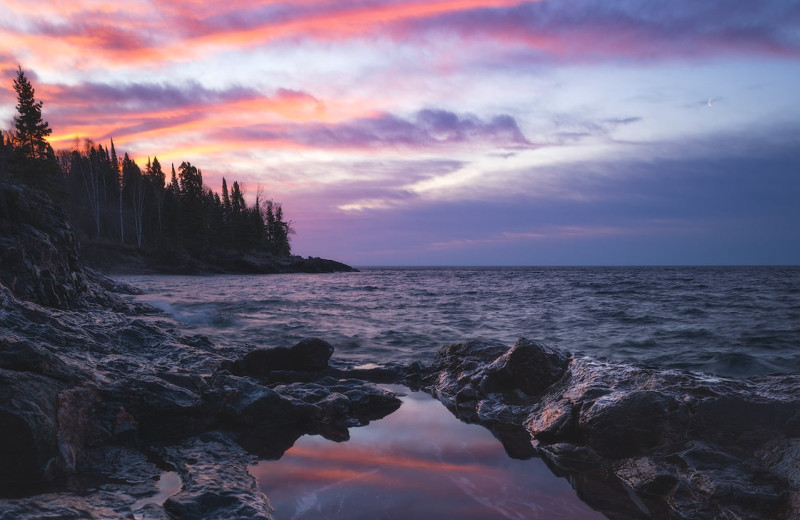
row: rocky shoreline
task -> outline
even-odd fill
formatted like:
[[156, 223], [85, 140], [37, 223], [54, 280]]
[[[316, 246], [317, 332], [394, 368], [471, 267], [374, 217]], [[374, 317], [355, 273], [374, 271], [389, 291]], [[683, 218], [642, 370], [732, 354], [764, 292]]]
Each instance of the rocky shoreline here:
[[[203, 337], [184, 335], [154, 309], [133, 303], [122, 295], [135, 292], [82, 265], [75, 238], [64, 218], [47, 198], [21, 186], [0, 183], [0, 425], [0, 519], [81, 518], [199, 519], [204, 518], [271, 519], [269, 499], [259, 492], [246, 466], [262, 458], [278, 458], [303, 434], [317, 434], [336, 441], [347, 440], [349, 429], [390, 414], [401, 405], [396, 395], [375, 383], [392, 382], [432, 393], [460, 419], [489, 427], [513, 458], [543, 457], [555, 473], [568, 478], [584, 501], [613, 519], [800, 519], [800, 375], [774, 376], [738, 380], [651, 369], [572, 356], [524, 339], [512, 347], [482, 340], [443, 346], [432, 365], [394, 365], [372, 370], [343, 370], [329, 365], [334, 348], [322, 339], [307, 339], [295, 345], [226, 355]], [[168, 472], [178, 476], [181, 485], [162, 501], [147, 501], [158, 494], [158, 482]]]
[[159, 250], [141, 249], [131, 246], [105, 242], [83, 241], [81, 245], [81, 257], [83, 264], [95, 270], [108, 274], [136, 275], [151, 274], [195, 275], [202, 274], [262, 274], [358, 272], [355, 268], [337, 261], [315, 257], [303, 257], [295, 255], [284, 257], [279, 257], [264, 253], [241, 253], [230, 251], [220, 251], [199, 256], [184, 250]]

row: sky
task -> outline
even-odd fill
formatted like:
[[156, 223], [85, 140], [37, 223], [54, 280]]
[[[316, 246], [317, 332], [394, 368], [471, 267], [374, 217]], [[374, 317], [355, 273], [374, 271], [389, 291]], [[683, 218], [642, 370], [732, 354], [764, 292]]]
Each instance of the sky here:
[[0, 126], [11, 128], [16, 98], [11, 85], [19, 64], [33, 84], [53, 133], [50, 142], [57, 151], [87, 138], [129, 153], [142, 166], [154, 155], [165, 165], [187, 161], [201, 168], [207, 187], [220, 192], [222, 178], [242, 183], [251, 202], [259, 189], [282, 206], [296, 233], [290, 237], [294, 254], [331, 258], [354, 265], [653, 265], [800, 264], [800, 0], [544, 0], [525, 2], [510, 0], [301, 0], [293, 2], [170, 0], [2, 0], [0, 14]]

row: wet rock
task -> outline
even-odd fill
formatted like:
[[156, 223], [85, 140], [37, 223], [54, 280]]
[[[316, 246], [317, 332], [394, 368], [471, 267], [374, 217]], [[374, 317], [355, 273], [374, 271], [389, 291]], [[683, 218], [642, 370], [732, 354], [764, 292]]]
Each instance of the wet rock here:
[[40, 520], [44, 519], [75, 520], [97, 519], [108, 520], [129, 520], [133, 517], [128, 500], [132, 497], [127, 497], [116, 490], [100, 490], [86, 494], [70, 493], [66, 492], [50, 493], [39, 495], [34, 498], [28, 498], [0, 501], [0, 520]]
[[523, 338], [494, 361], [487, 368], [479, 386], [482, 392], [486, 394], [497, 392], [509, 393], [518, 389], [529, 395], [534, 396], [540, 395], [551, 385], [561, 379], [567, 367], [569, 359], [567, 355], [541, 344]]
[[310, 411], [310, 406], [306, 405], [303, 401], [286, 397], [277, 392], [262, 385], [250, 378], [223, 374], [215, 378], [213, 385], [216, 391], [215, 398], [220, 400], [220, 411], [225, 420], [226, 424], [235, 424], [243, 427], [256, 428], [265, 426], [274, 428], [298, 424]]
[[75, 384], [87, 375], [70, 366], [61, 358], [42, 346], [37, 344], [30, 340], [26, 340], [15, 336], [4, 334], [0, 339], [0, 367], [15, 372], [27, 372], [44, 376], [57, 380], [66, 384]]
[[169, 381], [160, 374], [138, 368], [137, 377], [115, 381], [102, 389], [103, 399], [109, 403], [114, 403], [114, 410], [108, 409], [105, 419], [108, 428], [120, 433], [126, 429], [135, 430], [145, 439], [158, 439], [163, 441], [179, 438], [207, 429], [214, 423], [213, 406], [204, 399], [200, 388], [190, 380], [180, 381], [176, 379]]
[[688, 414], [681, 408], [681, 404], [660, 392], [631, 390], [624, 392], [616, 392], [583, 406], [579, 417], [577, 426], [585, 442], [602, 455], [614, 459], [631, 457], [653, 451], [670, 441], [664, 436], [673, 428], [684, 428], [688, 426]]
[[205, 434], [163, 449], [162, 454], [165, 461], [176, 468], [182, 482], [182, 490], [165, 501], [164, 508], [170, 518], [184, 520], [238, 519], [245, 520], [272, 520], [271, 507], [266, 497], [258, 491], [255, 479], [249, 472], [247, 466], [256, 460], [224, 434]]
[[277, 347], [269, 349], [259, 349], [251, 351], [233, 364], [232, 370], [233, 374], [255, 377], [267, 377], [272, 371], [317, 372], [322, 371], [328, 366], [328, 362], [334, 350], [333, 346], [323, 340], [316, 338], [304, 340], [289, 348], [283, 347]]
[[57, 410], [58, 394], [65, 387], [55, 381], [40, 375], [0, 369], [0, 425], [0, 462], [0, 481], [35, 481], [53, 478], [63, 472], [65, 464], [58, 447], [58, 425]]
[[800, 454], [795, 442], [800, 436], [800, 376], [779, 376], [737, 380], [711, 377], [677, 371], [662, 371], [568, 356], [528, 340], [522, 340], [504, 352], [496, 343], [471, 342], [444, 347], [437, 355], [432, 370], [422, 382], [460, 418], [483, 423], [501, 438], [511, 425], [525, 426], [533, 446], [556, 473], [568, 476], [584, 499], [611, 518], [734, 519], [799, 518], [797, 470]]
[[289, 358], [293, 368], [298, 371], [320, 371], [324, 369], [328, 366], [328, 362], [334, 351], [334, 347], [327, 342], [318, 338], [311, 338], [300, 341], [289, 349]]
[[86, 278], [79, 269], [77, 242], [61, 210], [54, 205], [51, 200], [39, 192], [22, 185], [14, 185], [0, 182], [0, 284], [8, 287], [17, 298], [52, 307], [67, 308], [75, 305], [86, 286]]

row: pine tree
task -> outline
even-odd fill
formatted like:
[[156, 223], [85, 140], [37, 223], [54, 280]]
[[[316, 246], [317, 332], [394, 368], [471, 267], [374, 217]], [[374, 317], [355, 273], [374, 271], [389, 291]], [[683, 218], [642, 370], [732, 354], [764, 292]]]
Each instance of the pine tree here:
[[165, 187], [165, 176], [160, 163], [156, 157], [154, 157], [152, 164], [148, 171], [150, 183], [153, 187], [157, 207], [158, 229], [159, 234], [163, 232], [162, 215]]
[[117, 179], [117, 185], [119, 197], [119, 213], [120, 235], [120, 243], [124, 244], [124, 229], [123, 206], [123, 193], [125, 189], [125, 184], [126, 178], [122, 173], [114, 145], [113, 138], [110, 138], [111, 144], [110, 146], [111, 150], [111, 167]]
[[204, 201], [205, 193], [202, 182], [202, 172], [188, 162], [182, 162], [179, 168], [180, 191], [179, 195], [180, 215], [179, 221], [180, 241], [188, 248], [196, 252], [200, 250], [205, 246], [206, 232], [205, 205]]
[[226, 220], [230, 220], [231, 204], [227, 184], [226, 180], [223, 176], [222, 183], [222, 198], [221, 200], [223, 205], [225, 218]]
[[14, 138], [16, 147], [25, 158], [32, 159], [46, 159], [48, 155], [48, 150], [52, 151], [46, 139], [52, 132], [47, 122], [43, 121], [41, 111], [43, 103], [35, 100], [35, 90], [26, 77], [20, 66], [13, 84], [18, 98], [18, 103], [16, 107], [18, 115], [13, 118], [15, 129]]
[[13, 147], [13, 171], [28, 184], [42, 188], [53, 194], [57, 194], [61, 191], [59, 170], [54, 151], [46, 139], [52, 132], [47, 122], [42, 119], [42, 102], [35, 99], [35, 90], [25, 75], [20, 66], [13, 84], [18, 99], [17, 114], [13, 119], [14, 123], [14, 130], [12, 135]]

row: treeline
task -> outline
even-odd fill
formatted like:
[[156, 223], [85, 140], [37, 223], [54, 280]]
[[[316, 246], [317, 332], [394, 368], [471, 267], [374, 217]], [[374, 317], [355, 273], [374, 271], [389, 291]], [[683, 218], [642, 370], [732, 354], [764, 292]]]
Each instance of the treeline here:
[[156, 156], [142, 168], [126, 153], [119, 159], [112, 139], [108, 147], [85, 140], [82, 149], [62, 150], [55, 155], [65, 179], [71, 214], [78, 228], [92, 239], [117, 241], [138, 246], [163, 249], [180, 246], [194, 252], [222, 250], [249, 251], [265, 251], [278, 256], [290, 256], [289, 235], [292, 231], [289, 223], [284, 220], [282, 206], [264, 198], [260, 190], [251, 206], [246, 204], [242, 187], [235, 181], [230, 189], [223, 177], [221, 193], [215, 192], [204, 185], [201, 170], [188, 162], [181, 163], [177, 170], [171, 164], [170, 181]]
[[242, 187], [235, 181], [230, 190], [224, 177], [220, 194], [203, 185], [202, 171], [188, 162], [182, 162], [177, 171], [171, 164], [169, 183], [158, 159], [148, 160], [143, 169], [126, 153], [119, 160], [113, 141], [106, 148], [87, 139], [81, 146], [77, 141], [74, 149], [55, 152], [45, 138], [52, 132], [41, 116], [42, 101], [35, 101], [33, 88], [20, 67], [13, 85], [19, 99], [13, 130], [0, 133], [0, 174], [12, 175], [29, 184], [49, 192], [66, 206], [74, 227], [90, 239], [164, 250], [184, 248], [196, 254], [223, 250], [267, 252], [277, 256], [290, 256], [289, 235], [293, 232], [289, 222], [284, 219], [282, 206], [265, 198], [259, 189], [252, 206], [246, 204]]

